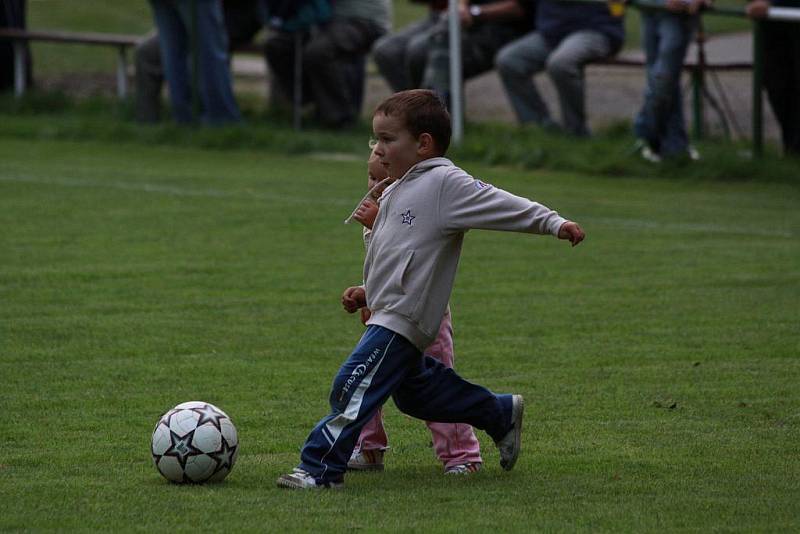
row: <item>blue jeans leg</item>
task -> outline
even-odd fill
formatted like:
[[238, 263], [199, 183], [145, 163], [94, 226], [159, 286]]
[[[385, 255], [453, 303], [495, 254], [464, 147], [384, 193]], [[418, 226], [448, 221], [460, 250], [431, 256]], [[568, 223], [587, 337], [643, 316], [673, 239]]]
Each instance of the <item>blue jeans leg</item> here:
[[228, 38], [224, 22], [221, 4], [218, 0], [198, 0], [197, 6], [198, 51], [199, 65], [200, 94], [204, 109], [203, 121], [209, 124], [220, 124], [238, 122], [241, 118], [234, 96], [228, 54]]
[[393, 90], [398, 91], [416, 88], [421, 81], [422, 71], [424, 67], [424, 55], [422, 59], [423, 65], [419, 66], [420, 60], [419, 55], [420, 43], [426, 51], [430, 32], [435, 24], [435, 19], [433, 15], [413, 23], [397, 32], [384, 36], [377, 40], [373, 47], [372, 52], [373, 59], [379, 71]]
[[696, 18], [668, 13], [642, 12], [643, 44], [647, 60], [647, 86], [645, 92], [643, 105], [636, 119], [634, 128], [637, 136], [646, 140], [654, 150], [665, 156], [685, 153], [688, 148], [688, 138], [683, 117], [682, 95], [680, 89], [680, 80], [684, 58], [696, 24]]
[[[220, 4], [215, 0], [198, 0], [196, 6], [197, 23], [198, 69], [199, 94], [203, 107], [202, 119], [204, 123], [217, 124], [240, 121], [240, 116], [233, 94], [227, 52], [227, 37]], [[187, 123], [193, 121], [191, 85], [191, 44], [192, 8], [189, 0], [151, 0], [159, 37], [162, 58], [175, 120], [181, 123]]]
[[537, 33], [531, 33], [510, 43], [501, 49], [495, 58], [495, 64], [507, 95], [519, 122], [524, 124], [532, 122], [546, 127], [554, 125], [547, 106], [541, 97], [532, 79], [534, 75], [544, 69], [551, 49], [542, 36]]
[[190, 75], [188, 58], [189, 54], [188, 46], [189, 38], [187, 30], [180, 12], [178, 2], [171, 0], [150, 0], [157, 28], [161, 58], [169, 90], [169, 94], [174, 119], [180, 123], [189, 123], [193, 120], [191, 101]]
[[313, 428], [302, 449], [300, 467], [324, 482], [341, 480], [346, 470], [346, 466], [362, 427], [393, 393], [398, 407], [403, 411], [421, 419], [440, 422], [463, 422], [487, 431], [494, 440], [501, 439], [511, 426], [511, 395], [498, 396], [486, 389], [468, 382], [436, 360], [423, 356], [420, 350], [403, 337], [385, 328], [370, 325], [354, 350], [342, 366], [334, 380], [329, 400], [332, 411]]
[[557, 90], [561, 110], [563, 127], [566, 132], [576, 136], [588, 136], [590, 132], [587, 124], [585, 108], [585, 85], [584, 68], [586, 64], [609, 56], [611, 52], [611, 41], [601, 32], [590, 30], [582, 30], [571, 33], [563, 39], [547, 58], [547, 70]]

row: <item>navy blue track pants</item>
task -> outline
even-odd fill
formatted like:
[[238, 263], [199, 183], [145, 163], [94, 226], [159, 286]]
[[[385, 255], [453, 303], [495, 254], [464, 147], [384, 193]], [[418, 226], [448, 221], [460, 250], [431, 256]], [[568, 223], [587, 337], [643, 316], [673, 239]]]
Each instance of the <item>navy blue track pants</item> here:
[[361, 429], [391, 395], [401, 412], [423, 420], [450, 423], [465, 423], [486, 431], [495, 441], [501, 439], [511, 428], [512, 395], [495, 395], [484, 387], [470, 383], [433, 358], [424, 356], [414, 345], [402, 336], [381, 326], [370, 325], [356, 347], [341, 367], [333, 383], [330, 398], [331, 412], [317, 424], [308, 437], [302, 450], [300, 467], [322, 481], [337, 481], [342, 478]]

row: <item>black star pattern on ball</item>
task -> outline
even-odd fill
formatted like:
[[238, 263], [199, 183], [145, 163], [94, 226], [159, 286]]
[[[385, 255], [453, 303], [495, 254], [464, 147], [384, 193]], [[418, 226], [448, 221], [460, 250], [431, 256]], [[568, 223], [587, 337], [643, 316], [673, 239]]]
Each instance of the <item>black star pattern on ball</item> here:
[[156, 425], [156, 429], [162, 422], [167, 428], [170, 424], [170, 420], [173, 414], [177, 412], [177, 410], [173, 409], [171, 409], [163, 415], [159, 421]]
[[205, 404], [201, 407], [190, 409], [201, 416], [200, 417], [197, 423], [198, 427], [208, 422], [212, 423], [219, 432], [222, 432], [220, 420], [227, 417], [224, 414], [217, 410], [212, 406], [208, 404]]
[[412, 227], [412, 221], [417, 217], [411, 214], [411, 210], [410, 209], [405, 212], [405, 213], [401, 214], [402, 216], [402, 224], [407, 224]]
[[193, 430], [182, 437], [170, 430], [171, 446], [164, 452], [163, 456], [171, 456], [176, 458], [180, 464], [182, 469], [185, 469], [187, 461], [189, 457], [203, 454], [203, 452], [192, 445], [193, 436], [195, 431]]
[[226, 440], [223, 436], [221, 449], [219, 451], [207, 454], [217, 462], [217, 466], [215, 470], [215, 473], [220, 471], [226, 467], [229, 471], [232, 469], [233, 461], [238, 445], [231, 447], [230, 448]]

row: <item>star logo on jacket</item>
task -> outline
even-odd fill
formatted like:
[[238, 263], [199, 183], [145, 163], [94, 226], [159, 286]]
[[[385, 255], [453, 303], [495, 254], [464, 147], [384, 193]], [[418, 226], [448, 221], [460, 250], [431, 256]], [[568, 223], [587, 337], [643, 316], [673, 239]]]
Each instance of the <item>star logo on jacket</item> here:
[[407, 224], [412, 227], [412, 221], [417, 217], [412, 214], [410, 209], [409, 208], [406, 212], [401, 214], [402, 218], [402, 224]]

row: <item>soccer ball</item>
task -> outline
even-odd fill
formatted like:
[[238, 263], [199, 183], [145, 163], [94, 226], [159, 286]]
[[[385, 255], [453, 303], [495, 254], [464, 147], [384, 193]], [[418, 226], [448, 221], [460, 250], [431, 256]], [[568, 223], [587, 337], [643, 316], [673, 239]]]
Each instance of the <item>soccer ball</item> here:
[[152, 435], [151, 453], [156, 467], [163, 476], [172, 482], [186, 483], [217, 482], [223, 480], [231, 471], [238, 455], [239, 443], [236, 429], [227, 414], [212, 404], [199, 401], [181, 403], [165, 413], [157, 423]]

